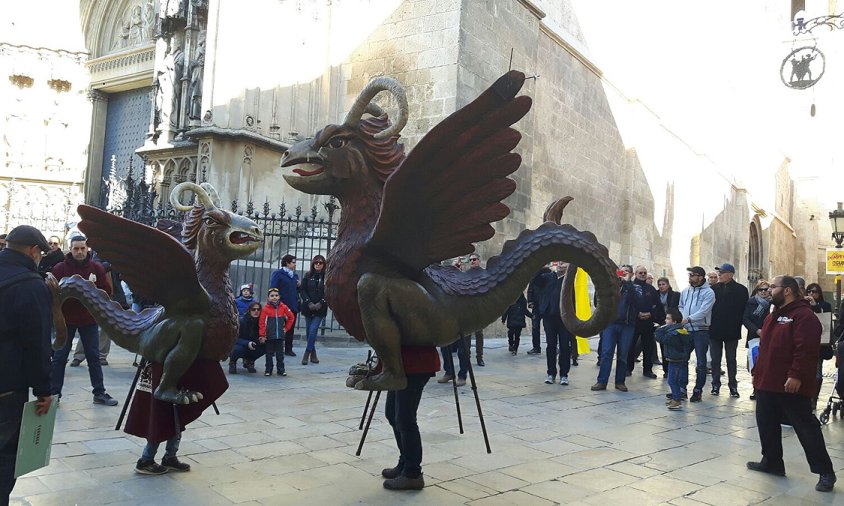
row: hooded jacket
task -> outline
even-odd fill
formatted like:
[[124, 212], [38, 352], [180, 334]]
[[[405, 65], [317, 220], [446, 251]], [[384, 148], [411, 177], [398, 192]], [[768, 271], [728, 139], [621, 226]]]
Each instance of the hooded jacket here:
[[679, 323], [662, 325], [655, 330], [655, 340], [664, 346], [664, 357], [670, 362], [688, 362], [691, 354], [694, 349], [694, 340], [687, 330]]
[[263, 308], [259, 318], [259, 336], [264, 337], [269, 340], [276, 339], [283, 339], [286, 332], [292, 329], [295, 321], [295, 316], [291, 311], [284, 303], [280, 302], [275, 305], [269, 302]]
[[[111, 296], [112, 290], [110, 278], [102, 264], [92, 259], [92, 254], [89, 252], [84, 260], [80, 262], [74, 259], [71, 253], [66, 254], [63, 262], [57, 264], [52, 270], [53, 275], [59, 280], [77, 274], [87, 280], [92, 273], [96, 276], [96, 286]], [[97, 324], [95, 320], [82, 303], [75, 299], [67, 299], [62, 306], [62, 310], [67, 326], [83, 327]]]
[[705, 281], [701, 286], [695, 287], [690, 285], [681, 292], [679, 304], [678, 308], [684, 318], [689, 320], [685, 327], [689, 332], [700, 331], [708, 331], [710, 327], [712, 310], [715, 300], [714, 292]]
[[28, 280], [19, 278], [27, 273], [36, 273], [36, 266], [34, 261], [22, 253], [11, 249], [0, 250], [0, 283], [15, 277], [21, 280], [0, 289], [0, 393], [32, 389], [34, 396], [50, 396], [50, 362], [51, 354], [50, 333], [52, 326], [51, 310], [52, 300], [49, 290], [43, 280], [31, 275]]
[[775, 308], [773, 312], [767, 316], [763, 325], [759, 346], [759, 354], [752, 372], [754, 387], [759, 390], [784, 394], [784, 384], [789, 377], [801, 380], [801, 385], [797, 393], [806, 397], [813, 398], [817, 391], [816, 373], [819, 360], [822, 325], [812, 310], [808, 302], [803, 299], [798, 299], [780, 308]]

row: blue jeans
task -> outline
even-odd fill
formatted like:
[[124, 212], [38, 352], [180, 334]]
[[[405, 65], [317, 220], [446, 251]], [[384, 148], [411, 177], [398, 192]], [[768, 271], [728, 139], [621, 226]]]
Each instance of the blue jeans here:
[[[693, 338], [696, 358], [696, 380], [694, 388], [694, 392], [701, 392], [706, 383], [707, 371], [707, 352], [709, 347], [710, 337], [708, 330], [703, 331], [691, 331], [690, 334]], [[687, 380], [685, 384], [688, 384], [688, 378]]]
[[688, 362], [680, 362], [668, 361], [668, 383], [671, 390], [671, 395], [673, 400], [679, 401], [685, 390], [688, 379]]
[[[627, 365], [627, 358], [632, 343], [635, 327], [631, 325], [626, 325], [618, 323], [614, 323], [609, 326], [601, 333], [600, 366], [597, 382], [603, 384], [607, 384], [612, 367], [613, 356], [617, 354], [617, 361], [615, 375], [615, 384], [624, 384], [626, 379]], [[618, 349], [616, 354], [616, 346]]]
[[307, 339], [306, 352], [315, 352], [315, 343], [318, 331], [321, 324], [325, 318], [325, 316], [313, 315], [315, 316], [305, 316], [306, 322], [306, 337]]
[[73, 339], [78, 329], [87, 361], [90, 380], [95, 396], [105, 393], [102, 369], [100, 362], [99, 343], [99, 329], [97, 324], [78, 327], [67, 325], [67, 339], [63, 348], [53, 352], [51, 368], [51, 395], [60, 395], [62, 391], [66, 366], [71, 349]]
[[[170, 458], [175, 457], [179, 448], [181, 437], [181, 432], [179, 432], [166, 442], [164, 458]], [[142, 456], [142, 460], [147, 461], [154, 461], [155, 457], [161, 443], [154, 443], [148, 440], [143, 450]]]
[[[459, 378], [466, 379], [468, 372], [469, 356], [467, 352], [468, 348], [468, 342], [465, 348], [459, 339], [450, 345], [440, 347], [444, 371], [446, 375], [454, 376], [453, 366], [447, 358], [447, 353], [452, 354], [457, 351], [459, 366], [459, 371], [457, 375]], [[470, 336], [464, 337], [464, 339], [471, 339], [471, 334]]]

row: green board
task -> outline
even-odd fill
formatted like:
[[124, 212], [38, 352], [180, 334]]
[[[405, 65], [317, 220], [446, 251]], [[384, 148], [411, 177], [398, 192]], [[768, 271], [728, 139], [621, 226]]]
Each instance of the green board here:
[[50, 454], [54, 431], [58, 403], [54, 399], [47, 414], [39, 416], [35, 414], [36, 401], [27, 402], [24, 407], [14, 475], [16, 478], [48, 465], [50, 460]]

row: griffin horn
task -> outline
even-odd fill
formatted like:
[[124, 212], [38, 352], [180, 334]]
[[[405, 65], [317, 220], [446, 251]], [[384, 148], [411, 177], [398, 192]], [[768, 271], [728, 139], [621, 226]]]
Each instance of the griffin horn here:
[[[215, 190], [206, 182], [201, 186], [191, 182], [183, 182], [174, 187], [170, 195], [170, 202], [175, 209], [181, 211], [190, 211], [193, 206], [189, 204], [188, 205], [182, 204], [179, 200], [179, 196], [182, 191], [191, 191], [195, 194], [201, 205], [207, 209], [218, 208], [215, 198], [219, 203], [219, 198]], [[211, 194], [206, 190], [206, 186], [210, 190]]]
[[387, 77], [378, 77], [372, 79], [364, 88], [360, 93], [351, 108], [344, 121], [344, 125], [350, 127], [356, 127], [364, 112], [370, 112], [369, 107], [373, 98], [382, 91], [388, 91], [393, 94], [397, 101], [399, 113], [393, 125], [374, 135], [375, 139], [384, 139], [396, 135], [403, 129], [407, 122], [408, 116], [408, 104], [405, 92], [399, 82], [394, 79]]
[[220, 208], [220, 199], [218, 194], [213, 186], [210, 183], [204, 182], [200, 184], [200, 187], [206, 191], [215, 207]]

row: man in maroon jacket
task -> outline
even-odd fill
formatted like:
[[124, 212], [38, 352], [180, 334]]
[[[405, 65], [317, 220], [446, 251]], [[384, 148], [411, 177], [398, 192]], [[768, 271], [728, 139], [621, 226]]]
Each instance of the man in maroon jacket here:
[[[65, 370], [73, 339], [78, 329], [85, 352], [90, 379], [93, 389], [93, 403], [114, 406], [119, 402], [106, 393], [103, 382], [103, 376], [99, 352], [99, 328], [94, 318], [77, 299], [69, 299], [62, 304], [62, 310], [67, 327], [67, 339], [63, 348], [54, 352], [52, 360], [51, 377], [51, 393], [60, 400], [64, 379]], [[52, 273], [58, 280], [78, 274], [84, 278], [94, 281], [97, 286], [111, 295], [112, 289], [109, 277], [101, 264], [93, 260], [84, 237], [76, 236], [71, 239], [71, 251], [66, 256], [64, 260], [53, 268]]]
[[756, 417], [763, 457], [760, 462], [747, 462], [748, 469], [785, 477], [780, 424], [783, 416], [790, 422], [803, 448], [812, 472], [821, 475], [815, 490], [826, 492], [831, 491], [836, 480], [832, 463], [828, 454], [818, 420], [812, 413], [812, 399], [816, 391], [816, 372], [819, 356], [822, 327], [807, 301], [802, 298], [799, 285], [793, 276], [777, 276], [770, 285], [772, 300], [775, 310], [765, 319], [760, 339], [759, 354], [753, 370], [753, 384], [756, 390]]

